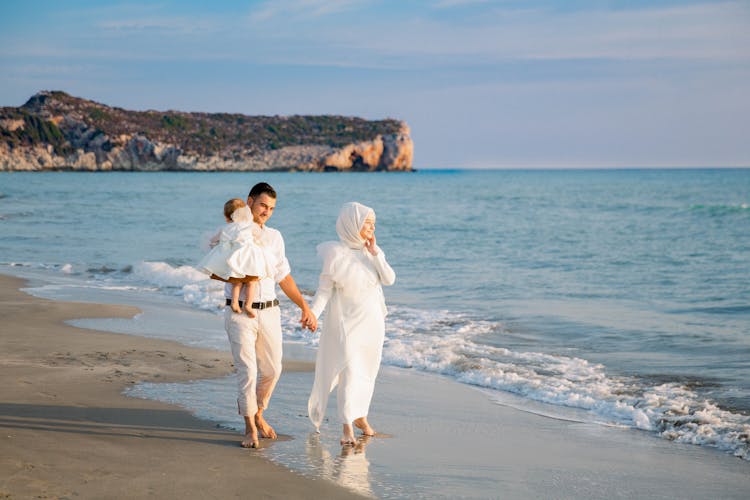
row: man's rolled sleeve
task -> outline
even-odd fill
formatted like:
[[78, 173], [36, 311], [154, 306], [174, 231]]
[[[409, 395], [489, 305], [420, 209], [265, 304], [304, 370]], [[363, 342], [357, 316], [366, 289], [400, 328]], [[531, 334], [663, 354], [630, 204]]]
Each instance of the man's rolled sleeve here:
[[280, 232], [273, 230], [274, 240], [274, 250], [278, 260], [277, 259], [276, 271], [274, 275], [274, 279], [276, 283], [280, 282], [291, 273], [291, 268], [285, 252], [285, 244], [282, 236]]

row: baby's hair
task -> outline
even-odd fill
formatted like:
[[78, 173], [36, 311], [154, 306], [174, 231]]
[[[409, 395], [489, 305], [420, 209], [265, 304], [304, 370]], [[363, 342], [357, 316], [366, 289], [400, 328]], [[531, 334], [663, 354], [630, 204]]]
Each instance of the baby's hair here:
[[233, 213], [238, 209], [247, 205], [242, 199], [234, 198], [227, 201], [224, 206], [224, 214], [226, 218], [230, 220]]

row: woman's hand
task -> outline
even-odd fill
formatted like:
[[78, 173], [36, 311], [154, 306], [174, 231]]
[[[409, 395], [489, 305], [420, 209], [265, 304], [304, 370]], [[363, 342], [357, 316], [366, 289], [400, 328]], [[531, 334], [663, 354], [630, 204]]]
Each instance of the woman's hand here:
[[373, 235], [370, 239], [366, 240], [364, 245], [367, 250], [374, 256], [378, 255], [378, 250], [376, 244], [376, 238], [374, 234]]

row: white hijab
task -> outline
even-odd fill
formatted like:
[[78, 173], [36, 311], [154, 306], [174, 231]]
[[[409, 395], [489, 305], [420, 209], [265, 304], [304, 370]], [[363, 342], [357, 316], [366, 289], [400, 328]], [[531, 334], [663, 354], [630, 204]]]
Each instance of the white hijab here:
[[336, 230], [341, 242], [350, 248], [355, 249], [363, 249], [365, 241], [361, 236], [360, 232], [368, 216], [376, 217], [373, 209], [357, 202], [348, 202], [343, 205], [340, 211], [336, 224]]

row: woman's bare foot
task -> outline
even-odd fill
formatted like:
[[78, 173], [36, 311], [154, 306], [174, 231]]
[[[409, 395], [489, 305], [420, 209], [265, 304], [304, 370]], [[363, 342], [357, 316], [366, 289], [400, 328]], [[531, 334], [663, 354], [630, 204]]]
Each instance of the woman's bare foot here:
[[257, 316], [251, 306], [251, 304], [246, 302], [244, 306], [245, 311], [248, 316], [252, 318], [254, 318]]
[[242, 448], [259, 448], [259, 442], [257, 428], [253, 428], [246, 431], [244, 438], [241, 443]]
[[237, 313], [241, 313], [243, 311], [242, 310], [239, 305], [239, 302], [233, 299], [231, 302], [231, 306], [230, 306], [233, 312]]
[[259, 409], [255, 416], [255, 423], [260, 433], [261, 437], [272, 439], [276, 439], [277, 435], [273, 428], [267, 423], [263, 417], [262, 412], [264, 410]]
[[355, 420], [354, 419], [354, 424], [357, 428], [361, 430], [365, 436], [375, 436], [376, 432], [369, 424], [366, 417], [361, 417]]
[[352, 426], [349, 424], [343, 424], [343, 432], [341, 440], [340, 438], [340, 443], [342, 446], [347, 445], [356, 445], [356, 438], [355, 438]]

